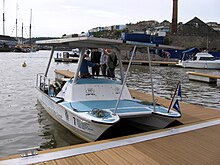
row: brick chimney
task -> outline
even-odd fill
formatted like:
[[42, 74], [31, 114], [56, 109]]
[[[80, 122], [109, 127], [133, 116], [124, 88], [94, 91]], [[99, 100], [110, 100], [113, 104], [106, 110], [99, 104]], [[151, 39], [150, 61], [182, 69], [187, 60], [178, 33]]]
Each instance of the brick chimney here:
[[177, 32], [177, 24], [178, 10], [178, 0], [173, 0], [173, 7], [172, 22], [172, 32], [173, 34]]

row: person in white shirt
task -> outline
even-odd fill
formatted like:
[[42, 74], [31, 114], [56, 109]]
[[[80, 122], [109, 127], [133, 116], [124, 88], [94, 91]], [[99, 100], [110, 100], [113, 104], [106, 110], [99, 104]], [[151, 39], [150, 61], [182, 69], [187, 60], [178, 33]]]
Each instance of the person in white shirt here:
[[107, 60], [108, 54], [107, 56], [106, 51], [105, 48], [102, 52], [100, 60], [101, 70], [103, 76], [106, 76], [107, 66]]

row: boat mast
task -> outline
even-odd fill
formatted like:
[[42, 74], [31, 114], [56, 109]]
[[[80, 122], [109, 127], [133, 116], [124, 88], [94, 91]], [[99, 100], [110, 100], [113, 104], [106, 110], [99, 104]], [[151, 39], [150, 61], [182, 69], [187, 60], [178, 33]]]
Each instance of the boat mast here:
[[29, 37], [30, 47], [31, 45], [31, 28], [32, 16], [32, 8], [31, 10], [30, 17], [30, 22], [29, 33]]
[[23, 21], [22, 24], [22, 34], [21, 43], [23, 46]]
[[18, 25], [17, 19], [18, 17], [18, 4], [16, 4], [16, 40], [18, 36], [17, 37]]
[[3, 0], [3, 35], [5, 35], [5, 0]]

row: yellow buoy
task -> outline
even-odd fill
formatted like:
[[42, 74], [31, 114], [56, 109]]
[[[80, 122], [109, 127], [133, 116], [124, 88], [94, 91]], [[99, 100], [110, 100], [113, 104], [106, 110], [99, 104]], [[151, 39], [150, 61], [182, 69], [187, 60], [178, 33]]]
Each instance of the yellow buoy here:
[[28, 65], [24, 62], [22, 65], [22, 67], [26, 67]]

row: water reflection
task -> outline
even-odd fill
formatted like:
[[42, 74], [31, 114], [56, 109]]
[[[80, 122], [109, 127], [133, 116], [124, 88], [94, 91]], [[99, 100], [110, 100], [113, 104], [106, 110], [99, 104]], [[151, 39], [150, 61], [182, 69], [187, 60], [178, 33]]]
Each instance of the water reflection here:
[[[210, 84], [193, 81], [189, 81], [187, 73], [189, 71], [205, 72], [202, 70], [196, 70], [180, 68], [175, 67], [171, 67], [153, 66], [152, 69], [153, 82], [154, 86], [154, 90], [155, 94], [161, 96], [165, 98], [170, 98], [174, 91], [176, 87], [178, 81], [180, 81], [182, 89], [183, 101], [185, 102], [202, 105], [208, 107], [219, 109], [220, 101], [220, 83], [214, 84]], [[127, 85], [132, 88], [143, 92], [143, 91], [147, 93], [151, 93], [149, 67], [147, 66], [132, 66], [130, 70], [130, 75], [128, 79]], [[208, 72], [211, 74], [220, 75], [220, 71], [209, 70]]]
[[37, 105], [36, 107], [39, 112], [38, 113], [39, 130], [39, 134], [38, 136], [42, 137], [43, 142], [40, 144], [40, 148], [43, 149], [56, 148], [60, 147], [73, 145], [82, 143], [86, 142], [84, 140], [80, 139], [74, 135], [68, 130], [61, 125], [53, 119], [51, 117], [45, 110], [37, 100]]

